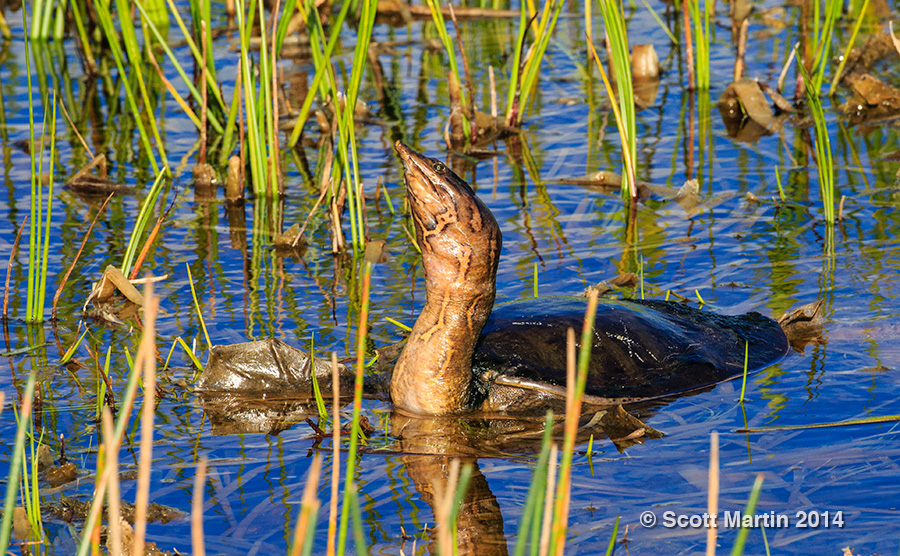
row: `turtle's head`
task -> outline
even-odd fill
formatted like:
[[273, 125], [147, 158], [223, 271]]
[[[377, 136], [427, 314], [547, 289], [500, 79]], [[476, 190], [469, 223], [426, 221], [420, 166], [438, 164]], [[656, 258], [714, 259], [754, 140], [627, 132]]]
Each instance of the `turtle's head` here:
[[427, 285], [448, 288], [470, 284], [482, 289], [489, 285], [493, 297], [497, 267], [502, 240], [498, 224], [490, 211], [475, 194], [470, 185], [439, 160], [421, 155], [398, 140], [394, 146], [404, 163], [407, 191], [419, 246], [422, 253]]
[[405, 166], [405, 181], [419, 247], [422, 255], [426, 289], [426, 303], [394, 368], [391, 384], [391, 397], [396, 407], [413, 412], [432, 415], [458, 412], [477, 404], [473, 397], [471, 364], [473, 351], [481, 331], [491, 312], [496, 292], [496, 275], [501, 245], [500, 229], [491, 212], [477, 197], [471, 187], [440, 161], [423, 156], [399, 141], [394, 145]]

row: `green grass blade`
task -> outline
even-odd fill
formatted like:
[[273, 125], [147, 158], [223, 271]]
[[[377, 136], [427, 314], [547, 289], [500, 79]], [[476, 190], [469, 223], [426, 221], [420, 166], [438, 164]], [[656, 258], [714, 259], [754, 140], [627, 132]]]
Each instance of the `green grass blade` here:
[[0, 521], [0, 554], [7, 554], [12, 526], [13, 511], [16, 503], [16, 497], [19, 483], [17, 479], [23, 464], [24, 446], [27, 424], [31, 419], [31, 411], [36, 379], [33, 371], [29, 376], [23, 398], [23, 410], [16, 431], [12, 460], [10, 464], [5, 496], [2, 515], [2, 521]]
[[[744, 510], [743, 515], [748, 516], [753, 516], [761, 492], [763, 481], [763, 474], [758, 474], [751, 490], [750, 496]], [[731, 552], [731, 556], [740, 556], [743, 554], [746, 541], [750, 528], [741, 526]]]

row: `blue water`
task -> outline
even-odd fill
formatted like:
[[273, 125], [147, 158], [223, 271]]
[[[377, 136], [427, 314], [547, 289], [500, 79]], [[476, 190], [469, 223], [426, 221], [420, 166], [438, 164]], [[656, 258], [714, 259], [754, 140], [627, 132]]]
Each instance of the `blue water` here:
[[[619, 451], [608, 440], [596, 441], [590, 465], [582, 443], [576, 449], [567, 549], [571, 555], [604, 552], [618, 515], [620, 542], [626, 524], [628, 554], [696, 553], [705, 549], [706, 529], [662, 526], [665, 511], [685, 517], [706, 512], [710, 432], [720, 432], [720, 512], [742, 510], [758, 473], [765, 478], [756, 513], [787, 516], [789, 527], [765, 527], [771, 554], [837, 554], [846, 545], [859, 554], [896, 553], [900, 472], [895, 422], [816, 429], [738, 433], [739, 428], [818, 424], [900, 414], [900, 302], [900, 163], [885, 158], [898, 150], [897, 120], [851, 127], [825, 102], [836, 167], [837, 198], [845, 194], [844, 219], [830, 231], [824, 220], [816, 171], [797, 120], [751, 143], [730, 139], [714, 105], [731, 78], [733, 51], [726, 26], [716, 28], [709, 110], [699, 114], [696, 95], [688, 95], [681, 57], [644, 8], [628, 12], [632, 43], [655, 43], [664, 71], [654, 103], [638, 113], [638, 177], [654, 185], [679, 188], [688, 176], [701, 180], [701, 203], [694, 214], [659, 193], [638, 208], [636, 241], [628, 243], [621, 197], [555, 181], [620, 167], [619, 140], [595, 67], [587, 81], [583, 20], [576, 7], [559, 22], [521, 140], [529, 161], [517, 159], [499, 142], [496, 170], [490, 158], [466, 176], [499, 221], [505, 242], [498, 274], [498, 301], [531, 297], [536, 264], [541, 295], [580, 293], [587, 286], [643, 267], [645, 297], [661, 299], [670, 290], [725, 314], [756, 310], [774, 317], [797, 305], [823, 299], [827, 321], [823, 341], [748, 378], [746, 403], [739, 405], [740, 380], [672, 401], [643, 417], [667, 436]], [[304, 261], [276, 257], [269, 236], [252, 233], [261, 202], [245, 206], [246, 225], [230, 222], [224, 202], [194, 202], [189, 172], [196, 159], [197, 131], [163, 89], [156, 89], [157, 114], [175, 178], [167, 193], [172, 210], [142, 269], [166, 278], [155, 287], [162, 300], [156, 340], [163, 360], [176, 336], [205, 347], [186, 268], [190, 267], [212, 343], [223, 344], [275, 336], [300, 347], [314, 334], [316, 349], [354, 356], [361, 264], [331, 255], [329, 226], [321, 209], [311, 218]], [[54, 363], [77, 336], [83, 301], [107, 264], [120, 264], [140, 203], [153, 178], [131, 124], [110, 107], [125, 98], [84, 77], [73, 38], [35, 50], [83, 135], [110, 159], [110, 178], [139, 192], [115, 197], [95, 228], [61, 296], [59, 322], [34, 328], [23, 325], [27, 250], [20, 247], [12, 263], [8, 349], [40, 345], [32, 355], [5, 356], [9, 372], [0, 373], [0, 389], [7, 397], [0, 420], [0, 476], [7, 477], [15, 425], [11, 404], [34, 368], [43, 386], [45, 436], [55, 449], [60, 433], [66, 436], [69, 457], [85, 469], [81, 482], [43, 492], [45, 501], [92, 495], [97, 440], [94, 417], [98, 367], [112, 347], [110, 374], [119, 401], [128, 376], [124, 348], [135, 351], [140, 331], [85, 320], [89, 334], [76, 355], [83, 367], [62, 369]], [[170, 367], [159, 372], [164, 394], [157, 411], [150, 499], [189, 513], [196, 464], [204, 456], [210, 463], [204, 510], [208, 554], [282, 554], [291, 538], [313, 452], [321, 451], [324, 462], [315, 553], [325, 553], [331, 461], [330, 438], [316, 446], [312, 430], [301, 422], [275, 434], [216, 434], [196, 395], [178, 381], [194, 377], [182, 350], [176, 347]], [[389, 258], [372, 269], [371, 338], [378, 346], [401, 338], [387, 316], [411, 325], [424, 300], [421, 267], [401, 227], [404, 187], [392, 143], [398, 138], [431, 156], [444, 157], [443, 129], [448, 114], [443, 56], [423, 50], [421, 39], [435, 35], [429, 24], [413, 23], [407, 29], [376, 25], [375, 40], [412, 40], [378, 56], [401, 117], [388, 118], [368, 80], [362, 97], [380, 123], [357, 127], [371, 238], [387, 240]], [[421, 532], [435, 521], [428, 498], [416, 485], [386, 403], [366, 400], [363, 411], [376, 430], [370, 447], [356, 462], [366, 549], [371, 554], [412, 554], [414, 542], [401, 534], [418, 535], [415, 554], [429, 553]], [[15, 143], [28, 137], [27, 89], [21, 12], [6, 12], [14, 38], [0, 43], [0, 71], [5, 125], [0, 127], [3, 186], [0, 265], [5, 268], [17, 227], [29, 209], [29, 157]], [[50, 242], [48, 304], [99, 206], [61, 186], [87, 159], [79, 142], [61, 121]], [[535, 442], [517, 447], [456, 445], [451, 437], [441, 453], [468, 454], [502, 514], [502, 529], [512, 548], [534, 466]], [[502, 54], [512, 47], [516, 21], [462, 23], [480, 105], [488, 110], [487, 65], [494, 65], [502, 105], [508, 72]], [[771, 30], [755, 15], [751, 21], [746, 74], [774, 84], [799, 26]], [[318, 190], [304, 182], [294, 159], [285, 156], [284, 228], [305, 221]], [[187, 517], [149, 526], [148, 537], [162, 548], [191, 552]], [[231, 99], [236, 69], [235, 36], [224, 34], [215, 44], [226, 99]], [[62, 522], [47, 520], [48, 553], [71, 554], [72, 534]], [[397, 215], [370, 202], [379, 177], [390, 192]], [[829, 512], [829, 527], [799, 528], [799, 512]], [[284, 60], [285, 76], [312, 72], [312, 62]], [[123, 468], [135, 467], [138, 446], [126, 443], [119, 457]], [[745, 553], [764, 553], [763, 531], [753, 529]], [[719, 553], [730, 552], [737, 530], [720, 528]], [[169, 34], [178, 58], [188, 64], [189, 54], [174, 27]], [[895, 87], [900, 83], [884, 61], [872, 70]], [[306, 94], [290, 81], [285, 90], [295, 109]], [[661, 524], [647, 529], [638, 520], [643, 512], [653, 511]], [[182, 94], [186, 91], [167, 61], [161, 66]], [[355, 33], [345, 29], [348, 52], [339, 59], [349, 64]], [[777, 164], [788, 201], [778, 203]], [[134, 482], [125, 480], [122, 498], [134, 500]], [[727, 8], [719, 5], [716, 21], [727, 26]], [[836, 40], [842, 49], [850, 32], [841, 29]], [[796, 23], [798, 9], [789, 6], [787, 19]], [[315, 148], [302, 155], [315, 164]]]

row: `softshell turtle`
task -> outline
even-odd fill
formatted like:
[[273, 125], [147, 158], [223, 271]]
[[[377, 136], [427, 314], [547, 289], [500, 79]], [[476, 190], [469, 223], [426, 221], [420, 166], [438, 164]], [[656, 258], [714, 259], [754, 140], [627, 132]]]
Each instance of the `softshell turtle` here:
[[[395, 408], [419, 414], [440, 415], [474, 411], [508, 412], [557, 406], [565, 391], [566, 336], [569, 326], [581, 331], [587, 300], [575, 297], [548, 297], [494, 305], [497, 269], [502, 241], [496, 219], [467, 183], [438, 160], [422, 156], [399, 141], [394, 145], [404, 164], [407, 191], [425, 275], [426, 302], [392, 370], [367, 382], [367, 393], [376, 396], [387, 390]], [[746, 344], [749, 348], [748, 369], [756, 369], [776, 361], [788, 351], [788, 341], [779, 323], [758, 313], [726, 316], [669, 302], [601, 299], [597, 310], [585, 402], [591, 407], [639, 401], [713, 384], [743, 372]], [[321, 386], [330, 386], [330, 364], [317, 360], [312, 365], [305, 354], [277, 340], [213, 348], [199, 386], [204, 390], [274, 394], [280, 397], [308, 395], [311, 391], [310, 368], [315, 369]], [[352, 371], [341, 367], [341, 380], [348, 386]]]

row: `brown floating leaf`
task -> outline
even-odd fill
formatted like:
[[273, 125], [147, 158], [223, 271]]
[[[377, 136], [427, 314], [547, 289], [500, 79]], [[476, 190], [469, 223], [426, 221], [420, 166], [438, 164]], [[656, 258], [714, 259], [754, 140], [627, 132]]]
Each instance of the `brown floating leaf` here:
[[620, 404], [605, 412], [600, 419], [600, 425], [619, 450], [623, 450], [628, 447], [641, 442], [645, 438], [655, 439], [662, 438], [664, 434], [644, 423], [636, 417], [626, 412]]
[[818, 300], [787, 312], [778, 319], [778, 323], [782, 326], [792, 348], [802, 354], [806, 345], [822, 343], [823, 339], [822, 334], [825, 320], [822, 312], [823, 300]]
[[45, 470], [44, 477], [50, 485], [54, 487], [57, 486], [74, 481], [78, 476], [78, 469], [76, 465], [70, 461], [60, 466], [51, 466]]
[[626, 273], [621, 273], [610, 281], [610, 284], [617, 287], [633, 287], [637, 286], [639, 282], [639, 278], [633, 273], [629, 272], [624, 272]]
[[755, 122], [764, 127], [768, 128], [772, 122], [774, 115], [770, 106], [769, 101], [763, 93], [758, 82], [751, 79], [741, 79], [741, 80], [731, 83], [723, 94], [720, 103], [736, 100], [740, 103], [744, 113]]
[[688, 214], [693, 214], [696, 210], [700, 203], [700, 194], [699, 196], [700, 186], [699, 181], [695, 179], [685, 180], [685, 182], [675, 195], [674, 199]]
[[99, 302], [106, 302], [114, 295], [117, 290], [123, 294], [128, 300], [139, 306], [144, 306], [144, 299], [142, 295], [121, 271], [116, 267], [109, 265], [106, 269], [100, 281], [95, 286], [92, 296], [93, 299]]
[[388, 253], [385, 240], [375, 240], [366, 242], [364, 257], [366, 261], [373, 264], [386, 261]]

